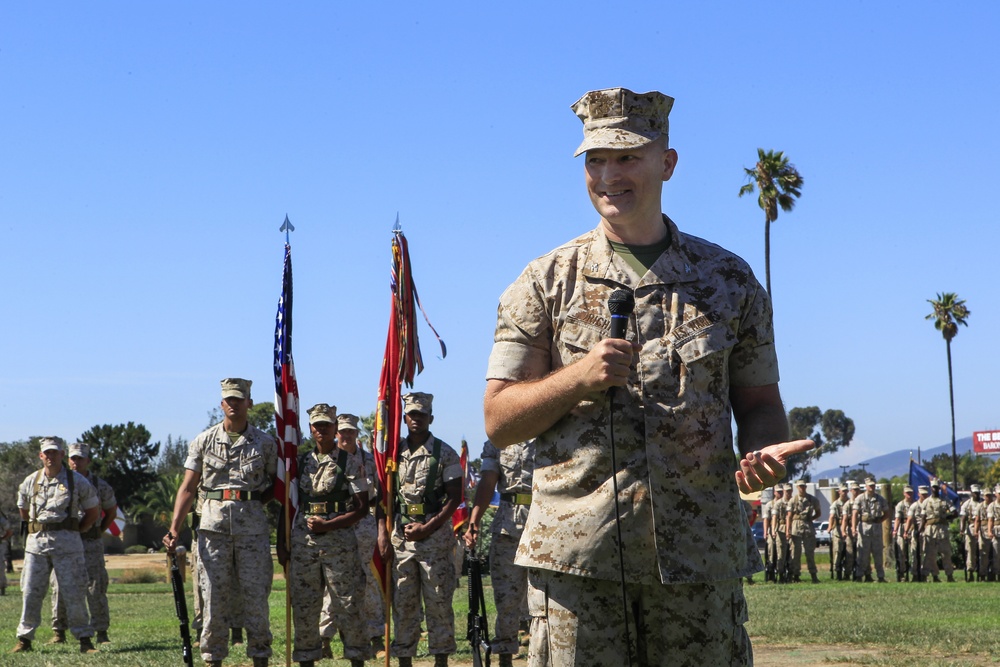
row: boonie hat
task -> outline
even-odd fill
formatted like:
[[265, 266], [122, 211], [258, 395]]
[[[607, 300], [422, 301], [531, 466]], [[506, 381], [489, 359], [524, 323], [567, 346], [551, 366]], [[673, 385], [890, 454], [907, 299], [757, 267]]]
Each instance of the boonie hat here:
[[308, 409], [309, 421], [310, 425], [320, 422], [328, 422], [333, 424], [337, 424], [337, 418], [336, 407], [323, 403], [319, 403]]
[[358, 422], [359, 420], [358, 416], [347, 413], [343, 413], [337, 416], [338, 424], [338, 431], [347, 430], [358, 430]]
[[413, 392], [402, 396], [404, 414], [415, 411], [427, 414], [432, 414], [432, 407], [433, 395], [428, 393], [418, 392]]
[[84, 443], [76, 442], [68, 447], [68, 453], [71, 458], [75, 456], [90, 458], [90, 446]]
[[226, 378], [220, 381], [223, 399], [233, 397], [244, 399], [249, 399], [252, 381], [240, 378]]
[[51, 450], [64, 451], [64, 441], [60, 438], [56, 436], [48, 436], [40, 438], [40, 452], [43, 452]]
[[583, 123], [584, 140], [574, 153], [574, 158], [589, 150], [602, 148], [619, 150], [641, 147], [660, 137], [670, 134], [668, 117], [675, 99], [656, 91], [637, 93], [624, 88], [610, 88], [588, 92], [572, 105], [572, 109]]

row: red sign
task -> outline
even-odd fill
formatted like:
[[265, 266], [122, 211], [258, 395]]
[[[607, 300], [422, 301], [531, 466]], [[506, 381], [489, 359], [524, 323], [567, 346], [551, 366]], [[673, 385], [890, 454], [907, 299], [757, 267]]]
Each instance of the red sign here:
[[995, 430], [991, 431], [979, 431], [973, 433], [973, 448], [976, 453], [995, 454], [1000, 454], [1000, 430]]

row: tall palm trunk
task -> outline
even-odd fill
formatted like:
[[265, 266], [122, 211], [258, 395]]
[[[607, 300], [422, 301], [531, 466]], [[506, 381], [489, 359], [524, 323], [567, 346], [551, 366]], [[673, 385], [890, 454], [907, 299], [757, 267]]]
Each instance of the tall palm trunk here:
[[769, 296], [773, 296], [771, 290], [770, 267], [770, 229], [771, 219], [769, 214], [765, 211], [765, 265], [766, 289]]
[[951, 417], [951, 428], [953, 473], [952, 488], [958, 491], [957, 478], [957, 461], [954, 398], [952, 370], [952, 361], [950, 347], [950, 340], [946, 339], [946, 343], [948, 367], [949, 389]]

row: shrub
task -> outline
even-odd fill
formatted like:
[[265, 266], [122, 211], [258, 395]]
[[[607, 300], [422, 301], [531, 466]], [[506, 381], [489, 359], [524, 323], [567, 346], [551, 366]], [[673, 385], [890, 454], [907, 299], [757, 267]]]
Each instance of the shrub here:
[[124, 570], [118, 579], [118, 583], [125, 584], [137, 584], [160, 583], [166, 582], [166, 575], [165, 571], [151, 568], [143, 568], [139, 569], [130, 569]]

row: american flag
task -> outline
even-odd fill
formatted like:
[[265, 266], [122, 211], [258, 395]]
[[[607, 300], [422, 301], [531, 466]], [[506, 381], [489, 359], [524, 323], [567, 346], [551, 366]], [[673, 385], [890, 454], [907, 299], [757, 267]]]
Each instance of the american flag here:
[[284, 505], [286, 494], [286, 480], [288, 484], [287, 496], [289, 504], [288, 511], [289, 518], [294, 514], [298, 504], [297, 477], [297, 450], [301, 437], [298, 418], [299, 406], [298, 391], [292, 355], [292, 269], [290, 244], [285, 244], [282, 293], [278, 303], [276, 320], [274, 358], [275, 392], [275, 415], [279, 446], [279, 457], [277, 477], [275, 484], [275, 498]]

